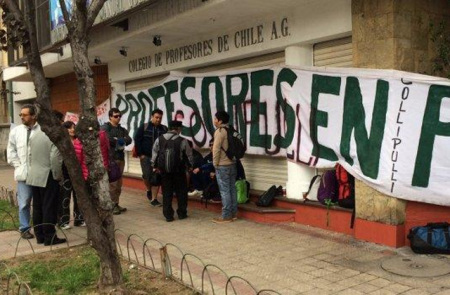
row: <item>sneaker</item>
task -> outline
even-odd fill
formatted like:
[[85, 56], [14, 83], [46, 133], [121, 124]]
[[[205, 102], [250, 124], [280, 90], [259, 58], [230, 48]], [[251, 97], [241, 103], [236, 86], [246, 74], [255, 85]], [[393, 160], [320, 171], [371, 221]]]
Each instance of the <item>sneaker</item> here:
[[151, 201], [150, 204], [151, 206], [158, 207], [162, 206], [162, 204], [156, 199], [155, 199]]
[[121, 212], [117, 205], [114, 207], [112, 214], [113, 212], [113, 215], [120, 215], [121, 213]]
[[45, 241], [44, 244], [46, 246], [61, 244], [66, 242], [66, 239], [62, 238], [63, 239], [56, 237], [54, 239], [49, 241]]
[[169, 222], [173, 222], [174, 220], [174, 218], [172, 217], [170, 218], [166, 218], [166, 221]]
[[188, 197], [197, 197], [199, 192], [198, 190], [195, 190], [191, 192], [188, 192]]
[[24, 239], [33, 239], [34, 237], [34, 235], [30, 233], [30, 232], [28, 229], [27, 231], [21, 232], [21, 237]]
[[70, 225], [66, 223], [66, 224], [61, 225], [60, 228], [63, 230], [67, 230], [71, 228], [71, 226]]
[[199, 190], [201, 191], [197, 191], [196, 197], [202, 197], [203, 193], [203, 191]]
[[123, 207], [122, 207], [119, 205], [116, 206], [119, 208], [119, 209], [121, 213], [127, 211], [127, 208]]
[[79, 227], [85, 227], [86, 225], [84, 221], [79, 221], [75, 223], [74, 222], [74, 226]]
[[236, 214], [232, 216], [232, 220], [234, 221], [238, 219], [237, 215]]
[[214, 223], [220, 224], [225, 223], [229, 223], [233, 221], [233, 219], [231, 218], [224, 218], [220, 217], [218, 218], [213, 218], [212, 221]]

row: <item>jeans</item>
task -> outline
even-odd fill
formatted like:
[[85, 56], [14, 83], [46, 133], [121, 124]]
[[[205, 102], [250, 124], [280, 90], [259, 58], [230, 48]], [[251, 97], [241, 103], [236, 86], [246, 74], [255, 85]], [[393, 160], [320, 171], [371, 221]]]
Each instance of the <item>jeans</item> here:
[[[121, 193], [122, 187], [122, 183], [123, 177], [120, 178], [120, 179], [115, 182], [113, 182], [109, 184], [111, 200], [116, 204], [119, 204], [119, 198]], [[119, 166], [121, 170], [122, 175], [123, 174], [125, 162], [122, 160], [115, 160]]]
[[17, 187], [18, 193], [17, 191], [17, 195], [19, 210], [19, 232], [23, 232], [27, 231], [30, 227], [30, 206], [33, 194], [32, 193], [32, 187], [26, 184], [25, 181], [18, 181]]
[[221, 194], [222, 206], [222, 218], [227, 219], [231, 218], [237, 214], [237, 193], [235, 184], [236, 180], [237, 172], [236, 165], [232, 165], [224, 166], [216, 166], [216, 176], [219, 188]]

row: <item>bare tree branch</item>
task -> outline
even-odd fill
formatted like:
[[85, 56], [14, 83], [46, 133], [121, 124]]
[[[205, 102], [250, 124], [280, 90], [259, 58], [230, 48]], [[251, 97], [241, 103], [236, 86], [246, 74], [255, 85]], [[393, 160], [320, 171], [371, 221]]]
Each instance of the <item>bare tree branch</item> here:
[[23, 15], [18, 5], [18, 1], [12, 0], [4, 0], [4, 2], [8, 7], [10, 11], [9, 13], [13, 13], [16, 20], [22, 23], [23, 23]]
[[86, 27], [88, 28], [92, 28], [93, 24], [94, 24], [95, 20], [104, 4], [106, 0], [92, 0], [90, 7], [89, 7], [87, 20]]
[[65, 3], [65, 0], [59, 0], [60, 5], [65, 22], [66, 27], [67, 27], [69, 33], [73, 33], [74, 29], [74, 27], [71, 19], [70, 18], [69, 11], [68, 13], [67, 7]]

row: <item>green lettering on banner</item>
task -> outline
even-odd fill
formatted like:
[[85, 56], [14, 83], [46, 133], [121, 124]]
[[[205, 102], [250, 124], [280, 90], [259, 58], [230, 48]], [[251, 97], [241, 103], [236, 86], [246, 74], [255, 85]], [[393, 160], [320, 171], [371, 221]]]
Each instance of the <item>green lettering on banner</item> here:
[[450, 99], [450, 86], [431, 85], [429, 90], [421, 131], [418, 149], [412, 182], [412, 186], [421, 187], [428, 187], [429, 183], [432, 157], [435, 139], [436, 135], [445, 136], [450, 136], [450, 122], [443, 122], [439, 121], [441, 110], [441, 106], [443, 98]]
[[[184, 77], [181, 83], [181, 87], [180, 92], [181, 102], [186, 106], [192, 108], [192, 114], [187, 113], [189, 117], [190, 127], [183, 127], [182, 132], [183, 135], [188, 136], [194, 138], [201, 128], [202, 120], [199, 109], [194, 99], [188, 99], [186, 95], [186, 90], [189, 88], [195, 88], [196, 84], [196, 79], [193, 77]], [[206, 143], [206, 136], [203, 141], [201, 141], [199, 145], [202, 146]], [[195, 122], [192, 126], [192, 121], [195, 117]]]
[[150, 114], [153, 107], [153, 102], [149, 96], [142, 91], [140, 91], [137, 96], [141, 106], [142, 106], [142, 110], [141, 115], [138, 121], [137, 123], [136, 121], [137, 126], [138, 126], [143, 123], [146, 122], [147, 118], [146, 117], [146, 106], [144, 102], [145, 100], [149, 105]]
[[174, 114], [174, 104], [171, 99], [172, 99], [171, 95], [178, 92], [178, 80], [174, 80], [163, 83], [166, 88], [165, 98], [165, 102], [167, 115], [168, 122], [174, 119], [173, 112]]
[[272, 136], [267, 134], [267, 130], [265, 135], [260, 133], [260, 115], [263, 115], [265, 118], [264, 124], [267, 129], [268, 125], [267, 110], [267, 103], [265, 102], [261, 103], [261, 91], [260, 86], [269, 86], [273, 85], [274, 71], [269, 69], [257, 71], [251, 73], [251, 117], [250, 140], [250, 145], [254, 147], [263, 147], [267, 149], [271, 147]]
[[154, 109], [158, 108], [158, 102], [157, 104], [158, 98], [163, 98], [165, 95], [165, 90], [163, 86], [161, 85], [158, 86], [154, 87], [149, 89], [148, 91], [150, 95], [154, 101]]
[[279, 134], [276, 134], [274, 140], [274, 144], [279, 147], [283, 148], [287, 148], [291, 143], [293, 139], [295, 130], [295, 113], [293, 108], [286, 101], [283, 96], [281, 85], [284, 82], [288, 83], [292, 87], [297, 79], [297, 75], [291, 70], [284, 67], [279, 73], [277, 78], [276, 91], [277, 100], [279, 107], [284, 112], [285, 116], [285, 120], [283, 123], [279, 117], [278, 119], [279, 124], [286, 123], [286, 128], [285, 137]]
[[[129, 110], [128, 104], [125, 99], [122, 95], [118, 94], [117, 97], [115, 104], [115, 107], [119, 109], [122, 113], [127, 113]], [[121, 107], [122, 103], [123, 103], [125, 107], [123, 110]]]
[[127, 121], [127, 126], [132, 126], [136, 129], [139, 123], [140, 123], [139, 118], [139, 114], [141, 113], [142, 109], [141, 105], [137, 99], [131, 94], [127, 94], [126, 93], [125, 98], [129, 106], [130, 106]]
[[215, 85], [215, 95], [213, 96], [216, 100], [216, 111], [225, 111], [224, 102], [224, 97], [223, 86], [218, 76], [214, 76], [212, 77], [204, 77], [202, 80], [201, 94], [202, 100], [202, 104], [203, 118], [205, 125], [207, 129], [210, 134], [214, 134], [215, 129], [213, 123], [212, 112], [210, 102], [211, 99], [209, 89], [211, 85]]
[[[245, 99], [249, 90], [249, 79], [247, 73], [232, 75], [226, 75], [226, 89], [228, 106], [228, 112], [230, 116], [230, 122], [236, 127], [243, 138], [246, 139], [246, 126], [244, 117], [245, 105]], [[235, 79], [240, 79], [241, 83], [240, 93], [234, 95], [232, 94], [233, 86], [237, 84], [236, 82], [232, 82], [237, 80]], [[234, 116], [236, 115], [236, 121]]]
[[366, 118], [359, 81], [356, 77], [348, 77], [347, 79], [345, 92], [343, 117], [342, 134], [340, 146], [340, 153], [350, 165], [353, 165], [353, 160], [350, 156], [350, 141], [353, 130], [356, 144], [358, 160], [363, 174], [373, 179], [378, 177], [381, 149], [385, 126], [388, 103], [389, 83], [383, 80], [378, 79], [370, 132], [370, 137], [365, 126]]
[[318, 126], [328, 127], [328, 116], [327, 112], [322, 111], [318, 110], [318, 106], [319, 94], [322, 93], [337, 95], [339, 95], [340, 91], [341, 77], [334, 77], [318, 75], [314, 74], [313, 77], [311, 97], [310, 131], [312, 141], [313, 145], [312, 155], [316, 157], [322, 158], [331, 161], [337, 161], [338, 158], [335, 152], [331, 149], [318, 143]]

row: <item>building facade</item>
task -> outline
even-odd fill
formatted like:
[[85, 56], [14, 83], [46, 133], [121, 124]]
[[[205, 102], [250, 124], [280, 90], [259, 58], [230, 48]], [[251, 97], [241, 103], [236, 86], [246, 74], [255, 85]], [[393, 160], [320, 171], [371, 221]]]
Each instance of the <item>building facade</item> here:
[[[430, 25], [436, 26], [447, 20], [446, 31], [450, 30], [450, 3], [445, 0], [426, 1], [422, 0], [284, 0], [280, 1], [260, 0], [182, 0], [148, 1], [115, 0], [106, 2], [91, 35], [90, 55], [97, 85], [97, 105], [109, 99], [114, 107], [118, 94], [155, 88], [170, 74], [203, 74], [251, 69], [279, 64], [297, 67], [344, 67], [390, 69], [433, 75], [446, 75], [435, 70], [438, 61], [438, 45], [430, 39]], [[383, 195], [358, 180], [356, 187], [356, 227], [349, 232], [357, 238], [394, 246], [404, 246], [407, 231], [412, 226], [430, 221], [450, 221], [449, 207], [407, 201]], [[49, 38], [42, 38], [45, 44], [42, 59], [52, 90], [52, 106], [63, 112], [79, 113], [75, 78], [72, 72], [70, 47], [61, 43], [65, 30], [53, 0], [47, 3], [50, 13]], [[269, 183], [286, 187], [288, 199], [300, 199], [316, 170], [289, 161], [284, 157], [273, 157], [269, 155], [248, 155], [242, 160], [253, 189], [266, 190]], [[6, 69], [4, 78], [22, 89], [33, 89], [28, 71], [20, 63]], [[128, 153], [125, 171], [129, 177], [140, 177], [140, 163]], [[13, 98], [15, 115], [20, 104], [32, 100], [34, 94], [25, 92]]]

